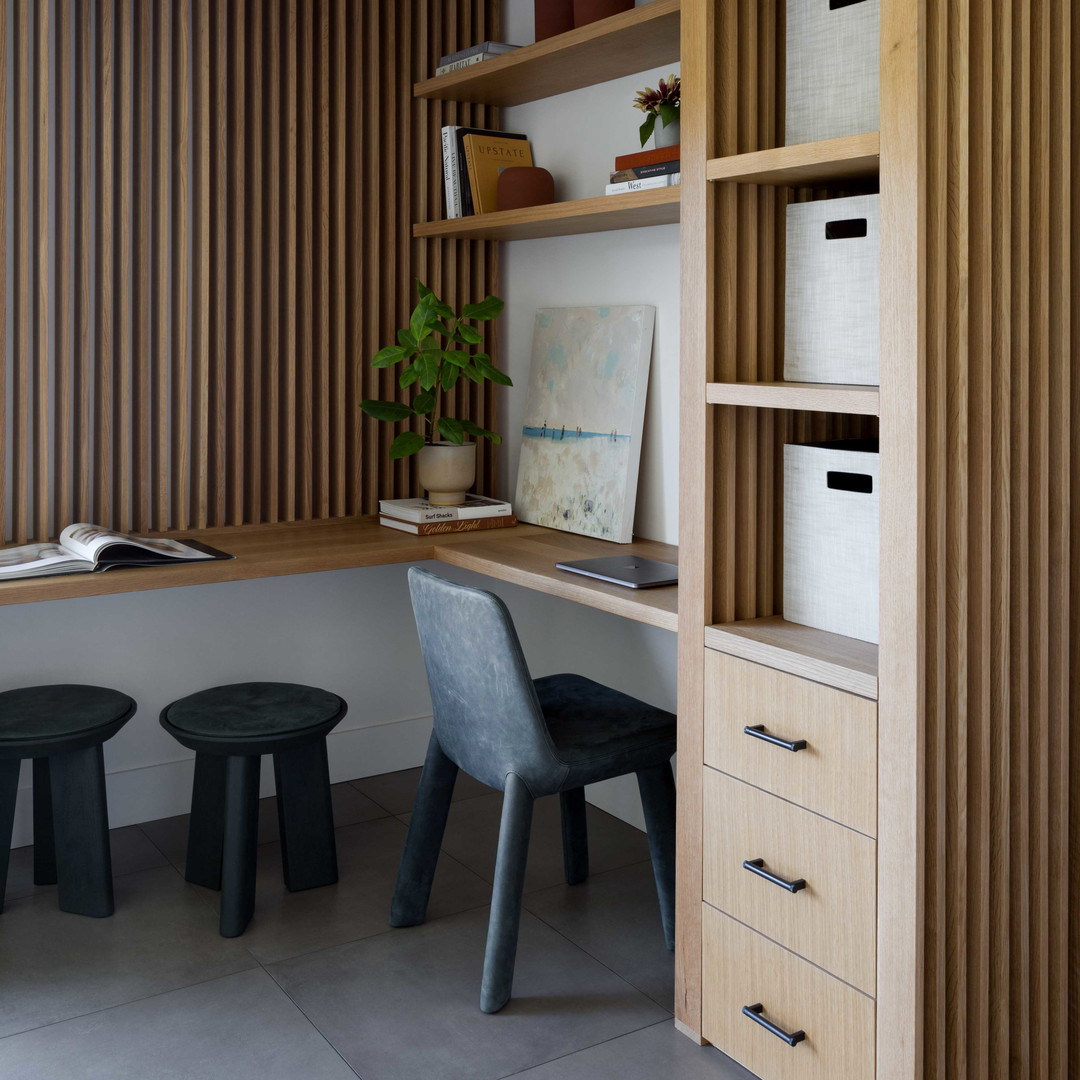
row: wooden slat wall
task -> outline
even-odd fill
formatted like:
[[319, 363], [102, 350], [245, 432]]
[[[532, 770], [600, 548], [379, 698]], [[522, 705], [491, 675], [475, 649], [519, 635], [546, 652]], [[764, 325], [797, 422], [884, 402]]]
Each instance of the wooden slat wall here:
[[[0, 296], [0, 329], [8, 359], [0, 377], [0, 517], [5, 541], [43, 540], [73, 519], [147, 531], [373, 513], [378, 498], [416, 493], [412, 461], [391, 465], [385, 452], [396, 431], [361, 417], [357, 403], [366, 396], [395, 396], [394, 374], [372, 372], [364, 362], [407, 320], [418, 275], [459, 305], [497, 290], [496, 247], [472, 243], [429, 245], [411, 238], [412, 223], [439, 215], [442, 197], [439, 128], [442, 123], [494, 124], [497, 116], [485, 107], [412, 101], [412, 82], [431, 73], [441, 54], [498, 34], [496, 0], [370, 0], [80, 0], [16, 0], [0, 23], [0, 64], [13, 63], [13, 95], [0, 76], [0, 172], [15, 203], [10, 237], [0, 214], [0, 258], [13, 283], [11, 311]], [[455, 392], [477, 422], [494, 427], [494, 394], [465, 384]], [[481, 446], [479, 489], [490, 488], [494, 475], [491, 451]]]

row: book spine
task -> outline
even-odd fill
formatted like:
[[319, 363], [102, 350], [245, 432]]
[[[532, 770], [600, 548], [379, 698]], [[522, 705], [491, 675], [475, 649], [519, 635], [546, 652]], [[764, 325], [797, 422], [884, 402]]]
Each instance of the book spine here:
[[679, 144], [674, 146], [643, 151], [636, 153], [616, 156], [615, 161], [615, 171], [677, 160], [681, 157]]
[[438, 66], [435, 71], [435, 75], [439, 76], [468, 67], [494, 57], [497, 54], [484, 52], [460, 60], [454, 61]]
[[669, 175], [649, 178], [641, 180], [636, 180], [619, 183], [610, 183], [606, 186], [605, 194], [610, 195], [679, 185], [681, 174], [676, 173]]
[[380, 501], [380, 514], [399, 520], [420, 523], [481, 519], [509, 516], [512, 512], [511, 504], [505, 503], [496, 506], [464, 508], [454, 507], [434, 507], [417, 509], [413, 508], [404, 509], [393, 505], [392, 501]]
[[444, 65], [465, 59], [478, 54], [485, 53], [495, 55], [501, 55], [515, 50], [517, 46], [505, 43], [490, 41], [486, 41], [440, 58], [439, 64]]
[[477, 190], [477, 184], [473, 150], [471, 138], [467, 136], [463, 141], [464, 147], [464, 174], [467, 178], [468, 184], [465, 211], [465, 215], [470, 216], [478, 212], [475, 202], [475, 194]]
[[610, 174], [609, 182], [614, 183], [625, 182], [637, 179], [644, 179], [656, 176], [668, 175], [680, 172], [680, 162], [676, 160], [649, 166], [641, 166], [634, 168], [617, 171]]
[[382, 515], [379, 520], [382, 525], [420, 536], [454, 534], [512, 527], [517, 525], [517, 517], [507, 516], [492, 518], [422, 523], [404, 522]]
[[442, 128], [442, 145], [444, 180], [446, 204], [446, 215], [448, 219], [461, 217], [460, 185], [457, 170], [455, 133], [457, 129], [457, 125], [447, 125]]

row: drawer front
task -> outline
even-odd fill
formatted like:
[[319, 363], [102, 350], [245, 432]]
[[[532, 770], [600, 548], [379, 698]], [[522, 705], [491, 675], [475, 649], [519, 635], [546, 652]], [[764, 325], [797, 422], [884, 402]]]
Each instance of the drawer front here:
[[[874, 1080], [875, 1005], [868, 997], [709, 906], [703, 905], [703, 965], [702, 1034], [706, 1039], [764, 1080]], [[793, 1047], [742, 1013], [744, 1007], [762, 1006], [760, 1016], [788, 1035], [802, 1031], [805, 1037]]]
[[[706, 650], [705, 763], [873, 837], [876, 833], [876, 743], [877, 715], [876, 702], [712, 650]], [[745, 728], [763, 728], [762, 733], [805, 747], [797, 750], [787, 749], [746, 733]]]
[[[872, 996], [875, 991], [876, 844], [872, 839], [706, 767], [704, 779], [704, 899]], [[760, 875], [767, 872], [797, 887], [794, 893]], [[743, 862], [764, 861], [760, 868], [748, 869]]]

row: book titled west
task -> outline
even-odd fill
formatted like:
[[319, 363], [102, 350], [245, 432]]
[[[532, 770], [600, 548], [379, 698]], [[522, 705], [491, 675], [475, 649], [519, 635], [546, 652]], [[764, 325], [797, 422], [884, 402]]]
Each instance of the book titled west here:
[[0, 549], [0, 581], [74, 573], [98, 572], [123, 567], [169, 565], [175, 563], [230, 559], [235, 557], [193, 540], [182, 541], [166, 538], [144, 538], [116, 532], [89, 523], [79, 523], [66, 526], [55, 543], [38, 543]]

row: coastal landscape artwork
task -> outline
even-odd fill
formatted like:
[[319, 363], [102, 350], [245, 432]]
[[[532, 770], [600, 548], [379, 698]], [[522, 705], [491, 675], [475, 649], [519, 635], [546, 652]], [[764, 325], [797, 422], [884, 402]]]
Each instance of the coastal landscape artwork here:
[[622, 543], [631, 541], [655, 313], [652, 305], [540, 309], [537, 314], [514, 505], [518, 520]]

